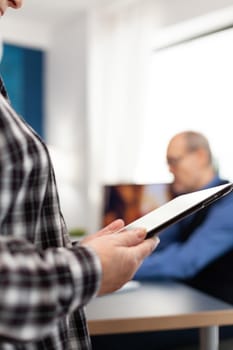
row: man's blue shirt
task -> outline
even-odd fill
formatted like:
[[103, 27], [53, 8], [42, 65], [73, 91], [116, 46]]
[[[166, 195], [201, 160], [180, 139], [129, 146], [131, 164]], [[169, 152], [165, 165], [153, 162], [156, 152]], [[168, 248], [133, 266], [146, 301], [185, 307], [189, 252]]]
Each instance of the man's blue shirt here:
[[[233, 249], [233, 194], [231, 193], [210, 205], [208, 214], [203, 223], [195, 229], [187, 240], [183, 242], [180, 239], [180, 223], [178, 222], [160, 233], [160, 244], [153, 254], [145, 260], [133, 278], [139, 280], [153, 280], [166, 278], [183, 279], [191, 278], [216, 259]], [[218, 185], [221, 180], [217, 175], [205, 188], [212, 187]], [[182, 220], [182, 223], [187, 223], [192, 221], [192, 215]]]

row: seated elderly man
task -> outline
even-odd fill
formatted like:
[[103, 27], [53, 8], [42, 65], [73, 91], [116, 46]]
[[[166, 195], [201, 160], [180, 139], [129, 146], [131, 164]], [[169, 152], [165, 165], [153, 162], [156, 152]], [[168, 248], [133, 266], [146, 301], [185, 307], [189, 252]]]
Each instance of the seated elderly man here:
[[[188, 217], [177, 223], [160, 233], [160, 245], [159, 249], [146, 259], [136, 273], [133, 279], [140, 280], [152, 280], [170, 278], [182, 281], [204, 292], [224, 300], [233, 304], [233, 275], [232, 271], [233, 261], [233, 194], [229, 194], [206, 208]], [[189, 131], [185, 131], [174, 136], [170, 141], [167, 148], [167, 162], [170, 170], [174, 177], [172, 188], [175, 196], [181, 194], [223, 184], [229, 182], [219, 177], [214, 165], [212, 154], [208, 141], [205, 136], [197, 132]]]

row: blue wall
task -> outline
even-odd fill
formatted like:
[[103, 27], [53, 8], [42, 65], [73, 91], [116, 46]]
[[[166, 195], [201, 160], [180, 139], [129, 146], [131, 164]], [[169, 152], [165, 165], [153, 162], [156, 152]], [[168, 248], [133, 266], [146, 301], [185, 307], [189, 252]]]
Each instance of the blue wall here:
[[38, 133], [42, 138], [44, 134], [44, 98], [43, 94], [44, 88], [43, 89], [44, 73], [44, 52], [40, 50], [32, 49], [6, 44], [4, 44], [2, 61], [0, 65], [0, 71], [8, 93], [11, 102], [14, 108]]

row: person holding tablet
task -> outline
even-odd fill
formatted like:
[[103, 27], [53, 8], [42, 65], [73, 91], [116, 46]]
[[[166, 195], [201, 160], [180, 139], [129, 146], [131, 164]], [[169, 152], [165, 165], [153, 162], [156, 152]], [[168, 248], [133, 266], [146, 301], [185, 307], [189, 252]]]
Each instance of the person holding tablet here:
[[[233, 194], [231, 193], [204, 209], [197, 212], [164, 230], [159, 234], [160, 240], [159, 249], [146, 259], [134, 276], [134, 280], [151, 280], [171, 278], [179, 280], [202, 291], [219, 298], [227, 302], [233, 303], [233, 276], [231, 268], [233, 264]], [[174, 177], [172, 188], [173, 196], [220, 185], [229, 182], [219, 176], [214, 163], [210, 146], [207, 139], [203, 134], [193, 131], [184, 131], [174, 136], [170, 141], [167, 148], [167, 162], [170, 170]]]
[[[92, 349], [85, 318], [84, 307], [93, 297], [114, 291], [130, 280], [143, 259], [150, 254], [159, 241], [154, 239], [145, 240], [146, 233], [145, 229], [135, 229], [119, 234], [114, 233], [124, 226], [123, 220], [116, 220], [95, 234], [87, 237], [80, 242], [71, 242], [61, 211], [53, 168], [46, 144], [14, 110], [10, 104], [3, 84], [0, 79], [0, 245], [0, 350], [20, 349], [25, 350], [51, 350]], [[0, 18], [9, 7], [17, 9], [22, 5], [22, 0], [0, 0]]]

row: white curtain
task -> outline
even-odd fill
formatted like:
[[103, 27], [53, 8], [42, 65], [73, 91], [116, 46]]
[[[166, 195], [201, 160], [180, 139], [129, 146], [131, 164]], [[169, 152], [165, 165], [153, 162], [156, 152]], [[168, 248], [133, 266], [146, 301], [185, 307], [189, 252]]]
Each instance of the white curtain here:
[[90, 112], [92, 134], [95, 144], [94, 151], [101, 150], [97, 155], [98, 172], [102, 182], [141, 181], [138, 165], [140, 150], [143, 142], [141, 138], [144, 121], [145, 99], [147, 93], [148, 63], [151, 58], [154, 39], [156, 6], [154, 1], [135, 1], [125, 6], [106, 10], [97, 16], [93, 25], [92, 51], [90, 55], [92, 71], [90, 84], [91, 94], [91, 104], [92, 108]]
[[99, 213], [96, 208], [101, 208], [102, 185], [107, 183], [126, 182], [141, 182], [150, 181], [153, 170], [153, 165], [148, 169], [140, 169], [140, 155], [143, 144], [142, 131], [144, 123], [144, 114], [148, 80], [148, 63], [151, 58], [156, 25], [155, 18], [157, 11], [155, 1], [142, 1], [124, 2], [124, 6], [118, 5], [112, 6], [94, 15], [90, 18], [91, 28], [89, 74], [89, 127], [90, 155], [89, 172], [90, 176], [89, 183], [90, 202], [93, 208], [92, 217], [96, 217], [97, 221], [93, 222], [93, 229], [98, 223]]

